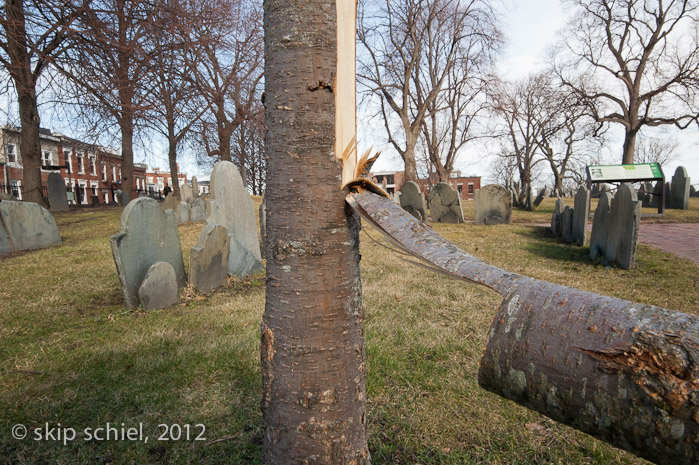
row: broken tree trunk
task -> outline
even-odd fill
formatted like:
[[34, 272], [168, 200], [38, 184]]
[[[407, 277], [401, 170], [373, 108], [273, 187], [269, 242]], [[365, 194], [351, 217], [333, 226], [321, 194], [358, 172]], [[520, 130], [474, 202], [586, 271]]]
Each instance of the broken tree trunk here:
[[695, 316], [599, 295], [511, 273], [486, 263], [464, 252], [389, 200], [368, 192], [359, 194], [351, 194], [346, 198], [353, 209], [389, 238], [390, 242], [411, 257], [418, 257], [428, 268], [489, 287], [505, 297], [491, 326], [479, 373], [479, 383], [482, 387], [658, 464], [699, 464], [699, 318]]

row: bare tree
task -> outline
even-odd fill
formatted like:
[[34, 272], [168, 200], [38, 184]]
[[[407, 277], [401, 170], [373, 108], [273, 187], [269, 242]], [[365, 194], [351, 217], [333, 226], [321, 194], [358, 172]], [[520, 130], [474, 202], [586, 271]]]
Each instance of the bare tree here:
[[73, 46], [66, 59], [60, 61], [60, 70], [72, 87], [68, 90], [82, 117], [92, 122], [98, 132], [104, 132], [110, 124], [116, 124], [121, 138], [121, 151], [123, 163], [121, 187], [126, 196], [126, 202], [134, 197], [133, 164], [133, 145], [138, 123], [143, 121], [148, 104], [146, 85], [152, 51], [149, 33], [160, 5], [146, 0], [93, 0], [86, 12], [76, 23], [71, 35]]
[[267, 162], [264, 151], [264, 136], [265, 132], [264, 117], [264, 109], [259, 101], [254, 100], [251, 108], [247, 110], [248, 116], [235, 131], [232, 140], [232, 159], [241, 169], [244, 173], [248, 189], [255, 195], [263, 195], [267, 170]]
[[699, 89], [699, 5], [695, 0], [672, 0], [668, 1], [646, 0], [569, 0], [576, 9], [574, 18], [553, 61], [556, 72], [564, 84], [588, 102], [596, 121], [620, 124], [626, 130], [621, 163], [634, 163], [636, 136], [644, 126], [674, 125], [682, 129], [699, 120], [699, 101], [696, 94]]
[[39, 132], [40, 118], [37, 97], [37, 88], [40, 78], [51, 62], [65, 51], [67, 30], [82, 10], [78, 5], [68, 1], [36, 0], [29, 1], [15, 0], [6, 0], [0, 8], [0, 62], [7, 71], [12, 80], [17, 97], [21, 128], [20, 149], [23, 165], [24, 198], [31, 202], [44, 203], [41, 187], [41, 156]]
[[[255, 101], [260, 99], [264, 59], [261, 9], [255, 0], [218, 0], [199, 2], [197, 15], [206, 19], [194, 29], [193, 46], [188, 52], [188, 58], [193, 64], [192, 80], [198, 92], [206, 102], [209, 111], [205, 114], [199, 129], [202, 143], [208, 155], [223, 160], [231, 160], [231, 140], [235, 131], [249, 115]], [[239, 167], [245, 180], [244, 165]]]
[[647, 136], [640, 132], [637, 144], [636, 156], [635, 161], [638, 163], [658, 163], [662, 166], [670, 163], [679, 159], [679, 154], [677, 150], [679, 146], [679, 142], [674, 138], [666, 138]]
[[[386, 0], [378, 6], [363, 0], [359, 4], [358, 39], [363, 48], [359, 61], [359, 80], [366, 94], [378, 96], [379, 111], [387, 133], [388, 140], [401, 156], [405, 164], [406, 180], [416, 181], [417, 177], [415, 150], [425, 119], [439, 108], [435, 102], [459, 57], [469, 57], [465, 52], [470, 44], [488, 43], [483, 24], [492, 24], [490, 9], [487, 2], [476, 0], [461, 2], [454, 0]], [[399, 129], [392, 127], [395, 119], [399, 121]]]

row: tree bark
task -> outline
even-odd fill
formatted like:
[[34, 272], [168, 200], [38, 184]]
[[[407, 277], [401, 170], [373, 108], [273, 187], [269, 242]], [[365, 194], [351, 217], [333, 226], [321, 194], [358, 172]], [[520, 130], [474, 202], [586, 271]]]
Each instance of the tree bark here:
[[178, 174], [177, 155], [177, 141], [175, 136], [172, 133], [168, 138], [169, 145], [168, 150], [168, 154], [171, 182], [172, 193], [177, 199], [181, 199], [180, 189], [179, 182]]
[[133, 172], [134, 163], [133, 162], [133, 122], [131, 118], [127, 116], [121, 116], [120, 125], [122, 139], [121, 143], [122, 147], [122, 161], [123, 161], [121, 177], [121, 189], [124, 193], [123, 204], [122, 206], [126, 206], [132, 199], [136, 198], [134, 187]]
[[623, 151], [622, 164], [634, 164], [635, 147], [636, 137], [639, 130], [626, 130], [625, 134], [625, 138], [623, 147]]
[[445, 274], [490, 287], [505, 298], [491, 327], [479, 372], [479, 384], [489, 390], [654, 462], [665, 464], [691, 464], [699, 462], [699, 317], [586, 292], [508, 272], [488, 264], [465, 253], [389, 200], [370, 193], [348, 195], [348, 201], [354, 210], [385, 234], [394, 245], [423, 261], [423, 265]]
[[336, 6], [334, 0], [313, 0], [309, 2], [290, 2], [286, 0], [266, 0], [264, 4], [265, 19], [266, 154], [269, 158], [267, 201], [267, 300], [261, 331], [261, 352], [263, 387], [262, 405], [265, 429], [264, 442], [264, 460], [266, 464], [368, 464], [365, 406], [365, 354], [361, 284], [359, 273], [358, 224], [345, 208], [344, 194], [339, 190], [341, 167], [335, 158], [335, 107], [333, 87], [337, 63]]

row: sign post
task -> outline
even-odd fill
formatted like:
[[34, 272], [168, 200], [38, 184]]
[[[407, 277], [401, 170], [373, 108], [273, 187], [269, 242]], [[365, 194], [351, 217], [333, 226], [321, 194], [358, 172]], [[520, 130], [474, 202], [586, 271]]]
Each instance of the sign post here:
[[[646, 164], [599, 165], [591, 165], [586, 167], [587, 175], [587, 187], [591, 190], [592, 184], [609, 182], [614, 183], [652, 181], [657, 181], [661, 182], [660, 197], [658, 200], [658, 213], [663, 215], [665, 207], [665, 176], [659, 163], [648, 163]], [[649, 195], [659, 195], [652, 191]]]

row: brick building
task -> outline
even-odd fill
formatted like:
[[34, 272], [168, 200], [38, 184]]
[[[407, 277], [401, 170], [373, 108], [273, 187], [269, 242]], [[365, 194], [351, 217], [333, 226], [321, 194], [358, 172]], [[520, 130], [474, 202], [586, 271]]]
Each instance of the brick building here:
[[[462, 199], [473, 199], [475, 196], [475, 191], [481, 187], [481, 178], [474, 176], [462, 176], [460, 171], [455, 171], [451, 173], [448, 182], [459, 194]], [[404, 171], [385, 171], [381, 172], [370, 173], [371, 180], [380, 186], [384, 186], [385, 181], [385, 190], [390, 194], [400, 190], [405, 180], [405, 175]], [[428, 194], [430, 187], [438, 183], [439, 179], [436, 173], [433, 173], [429, 179], [418, 179], [417, 183], [423, 193]]]
[[[112, 149], [85, 143], [58, 133], [42, 128], [40, 132], [41, 154], [41, 172], [42, 186], [45, 196], [49, 172], [59, 172], [64, 180], [71, 204], [85, 205], [90, 204], [92, 196], [97, 196], [101, 203], [116, 203], [116, 191], [121, 188], [121, 180], [123, 160], [120, 154]], [[0, 192], [9, 192], [21, 200], [23, 185], [23, 170], [21, 154], [19, 150], [20, 129], [5, 126], [0, 129]], [[158, 183], [148, 185], [147, 165], [134, 163], [134, 187], [137, 192], [157, 196], [163, 188], [155, 189]], [[186, 181], [186, 174], [181, 174], [180, 179]], [[169, 177], [169, 173], [161, 173], [164, 177]]]

